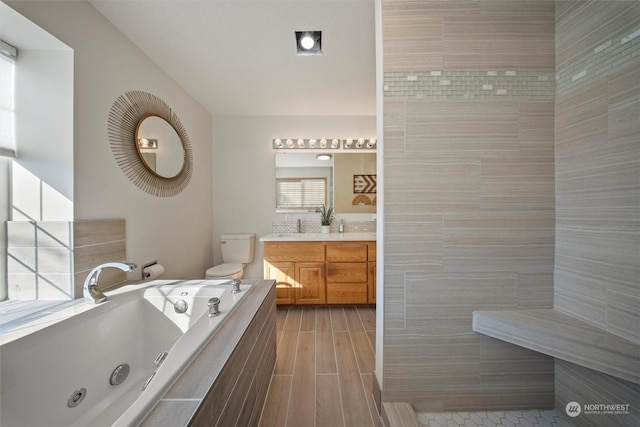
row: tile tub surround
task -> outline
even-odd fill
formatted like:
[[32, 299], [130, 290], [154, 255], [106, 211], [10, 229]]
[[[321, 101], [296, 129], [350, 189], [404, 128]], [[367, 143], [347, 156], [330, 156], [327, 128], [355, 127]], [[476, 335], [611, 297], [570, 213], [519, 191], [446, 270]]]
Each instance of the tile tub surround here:
[[[63, 222], [53, 221], [7, 221], [8, 268], [8, 287], [10, 299], [70, 299], [82, 297], [82, 287], [87, 274], [97, 265], [106, 262], [126, 259], [126, 228], [125, 219]], [[123, 283], [126, 279], [126, 274], [118, 269], [107, 269], [100, 276], [100, 286], [104, 289]]]
[[[126, 221], [122, 218], [112, 220], [98, 220], [74, 221], [74, 286], [77, 298], [82, 297], [82, 287], [87, 276], [94, 267], [106, 262], [127, 260], [126, 247]], [[127, 278], [126, 273], [112, 268], [103, 270], [100, 276], [99, 285], [102, 290], [113, 289], [124, 284]]]
[[472, 311], [479, 310], [549, 308], [553, 306], [554, 214], [554, 44], [555, 6], [553, 1], [412, 1], [382, 0], [384, 95], [384, 274], [384, 328], [382, 398], [383, 402], [410, 402], [417, 412], [442, 412], [553, 408], [553, 358], [472, 332]]
[[241, 306], [232, 313], [212, 340], [208, 343], [144, 421], [141, 426], [169, 425], [174, 426], [229, 426], [233, 425], [250, 426], [258, 425], [260, 414], [275, 364], [276, 352], [276, 311], [274, 282], [262, 280], [256, 283], [253, 290], [245, 298]]

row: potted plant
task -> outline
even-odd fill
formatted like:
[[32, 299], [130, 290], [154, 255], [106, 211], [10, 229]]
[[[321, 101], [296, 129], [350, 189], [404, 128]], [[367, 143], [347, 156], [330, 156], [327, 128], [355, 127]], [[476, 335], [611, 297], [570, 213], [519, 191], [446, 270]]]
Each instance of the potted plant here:
[[327, 208], [323, 205], [318, 211], [320, 212], [321, 216], [322, 233], [329, 233], [330, 231], [330, 226], [333, 219], [333, 212], [334, 208], [332, 207]]

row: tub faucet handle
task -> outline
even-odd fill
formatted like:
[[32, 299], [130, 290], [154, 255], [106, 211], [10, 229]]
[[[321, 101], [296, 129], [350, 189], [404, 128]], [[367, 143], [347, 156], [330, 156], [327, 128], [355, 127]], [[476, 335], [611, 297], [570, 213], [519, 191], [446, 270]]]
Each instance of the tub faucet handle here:
[[218, 298], [214, 297], [210, 299], [209, 298], [208, 304], [209, 310], [208, 317], [215, 317], [219, 315], [220, 313], [219, 309], [220, 299]]
[[231, 294], [236, 294], [241, 292], [240, 288], [241, 280], [237, 279], [235, 279], [231, 281], [232, 288]]

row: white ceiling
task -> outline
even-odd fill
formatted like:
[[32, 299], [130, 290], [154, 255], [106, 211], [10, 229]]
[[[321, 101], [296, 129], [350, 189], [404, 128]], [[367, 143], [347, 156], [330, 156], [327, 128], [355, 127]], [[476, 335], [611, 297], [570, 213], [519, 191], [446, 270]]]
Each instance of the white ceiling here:
[[[375, 116], [375, 53], [374, 0], [93, 0], [89, 0], [98, 10], [208, 110], [214, 115], [256, 115]], [[322, 30], [322, 56], [297, 56], [294, 31]]]

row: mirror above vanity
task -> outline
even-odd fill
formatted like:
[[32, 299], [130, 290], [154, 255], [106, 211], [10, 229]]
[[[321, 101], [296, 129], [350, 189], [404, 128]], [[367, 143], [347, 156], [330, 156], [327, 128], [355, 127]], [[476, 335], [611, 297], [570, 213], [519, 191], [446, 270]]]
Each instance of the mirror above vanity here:
[[[312, 211], [323, 204], [334, 207], [334, 213], [375, 213], [377, 201], [376, 196], [376, 153], [369, 151], [321, 152], [301, 151], [275, 153], [276, 213]], [[332, 157], [327, 160], [316, 159], [319, 154], [328, 154]]]

